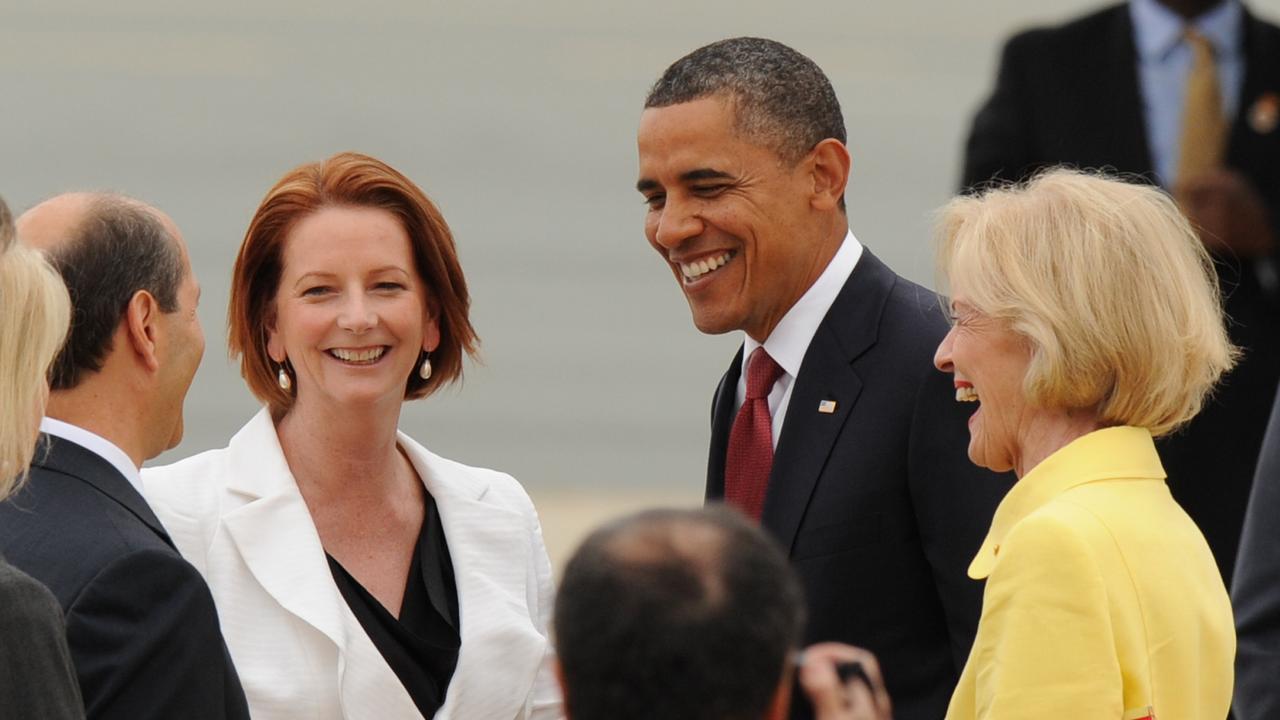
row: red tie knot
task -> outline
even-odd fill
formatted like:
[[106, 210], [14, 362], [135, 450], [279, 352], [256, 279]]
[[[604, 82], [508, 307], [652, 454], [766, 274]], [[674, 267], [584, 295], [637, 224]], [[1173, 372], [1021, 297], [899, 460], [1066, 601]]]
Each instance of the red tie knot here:
[[762, 345], [753, 351], [748, 361], [746, 391], [746, 399], [766, 398], [784, 371], [765, 350]]

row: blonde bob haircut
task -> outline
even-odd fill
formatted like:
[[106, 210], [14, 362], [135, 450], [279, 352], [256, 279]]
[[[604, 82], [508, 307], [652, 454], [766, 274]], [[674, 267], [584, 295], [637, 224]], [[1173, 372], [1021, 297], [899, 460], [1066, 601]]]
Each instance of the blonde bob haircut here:
[[47, 372], [66, 335], [70, 319], [70, 299], [61, 278], [38, 251], [17, 244], [11, 215], [6, 205], [0, 199], [0, 499], [8, 497], [25, 479], [34, 448], [39, 419], [43, 415]]
[[1060, 168], [1049, 170], [1020, 185], [990, 189], [977, 196], [956, 198], [941, 209], [937, 227], [939, 280], [945, 293], [962, 295], [977, 312], [1008, 323], [1010, 329], [1028, 339], [1033, 353], [1023, 386], [1028, 401], [1042, 408], [1092, 409], [1101, 426], [1129, 425], [1147, 428], [1156, 436], [1167, 434], [1195, 416], [1218, 379], [1233, 366], [1237, 352], [1227, 338], [1215, 270], [1198, 236], [1170, 198], [1159, 189], [1095, 174]]

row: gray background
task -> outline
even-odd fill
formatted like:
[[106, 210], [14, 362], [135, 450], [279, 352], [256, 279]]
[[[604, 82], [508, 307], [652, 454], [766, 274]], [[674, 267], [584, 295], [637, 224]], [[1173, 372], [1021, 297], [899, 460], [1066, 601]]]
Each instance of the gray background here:
[[[971, 113], [990, 90], [1000, 44], [1011, 32], [1034, 23], [1058, 22], [1098, 6], [1093, 0], [1016, 0], [780, 3], [736, 0], [609, 3], [578, 1], [450, 3], [427, 0], [224, 2], [4, 0], [0, 10], [0, 192], [17, 211], [62, 190], [110, 188], [138, 196], [168, 211], [184, 231], [204, 290], [200, 312], [209, 346], [186, 405], [187, 438], [160, 463], [221, 445], [257, 408], [225, 353], [225, 315], [230, 269], [248, 220], [265, 191], [290, 167], [350, 148], [378, 156], [408, 174], [438, 202], [455, 232], [473, 296], [473, 318], [483, 340], [483, 365], [468, 368], [465, 386], [405, 407], [401, 426], [440, 454], [516, 474], [538, 501], [549, 543], [556, 558], [590, 524], [622, 509], [652, 502], [693, 503], [701, 496], [711, 392], [740, 338], [700, 336], [672, 276], [643, 238], [634, 135], [644, 93], [668, 63], [703, 43], [743, 33], [777, 38], [815, 59], [831, 77], [844, 108], [854, 163], [848, 198], [851, 228], [868, 247], [907, 277], [931, 286], [930, 212], [952, 194]], [[1280, 0], [1254, 0], [1251, 9], [1273, 19], [1280, 16]]]

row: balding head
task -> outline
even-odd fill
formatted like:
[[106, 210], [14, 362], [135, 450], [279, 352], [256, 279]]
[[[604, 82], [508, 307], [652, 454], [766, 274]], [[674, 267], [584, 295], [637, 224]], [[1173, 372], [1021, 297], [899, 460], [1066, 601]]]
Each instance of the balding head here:
[[174, 221], [162, 211], [134, 198], [116, 193], [98, 192], [71, 192], [55, 196], [38, 204], [21, 215], [17, 222], [18, 234], [26, 245], [48, 252], [55, 252], [68, 243], [84, 239], [82, 229], [85, 222], [96, 217], [104, 211], [117, 210], [130, 210], [151, 215], [175, 241], [181, 245], [181, 235]]
[[50, 253], [78, 236], [78, 229], [93, 205], [95, 195], [90, 193], [66, 193], [42, 202], [21, 215], [17, 222], [17, 232], [25, 245]]
[[760, 720], [775, 703], [786, 672], [788, 652], [799, 644], [803, 621], [803, 603], [798, 581], [778, 546], [737, 512], [719, 508], [707, 510], [654, 510], [625, 518], [592, 533], [567, 564], [555, 607], [555, 633], [568, 714], [574, 720], [668, 717]]
[[115, 193], [75, 193], [59, 195], [34, 206], [17, 220], [17, 233], [23, 243], [45, 251], [66, 282], [74, 309], [71, 333], [51, 372], [51, 387], [57, 391], [76, 387], [86, 374], [98, 371], [112, 348], [113, 336], [134, 293], [147, 290], [166, 314], [178, 310], [177, 293], [187, 271], [186, 254], [176, 227], [165, 214], [137, 200]]

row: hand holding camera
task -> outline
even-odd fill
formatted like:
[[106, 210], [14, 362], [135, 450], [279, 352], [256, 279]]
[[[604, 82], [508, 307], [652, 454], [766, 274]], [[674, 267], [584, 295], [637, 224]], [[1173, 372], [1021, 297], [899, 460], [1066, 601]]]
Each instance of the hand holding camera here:
[[804, 650], [797, 662], [799, 683], [814, 708], [816, 720], [891, 720], [892, 714], [890, 698], [885, 688], [878, 664], [873, 654], [863, 649], [837, 643], [819, 643]]

